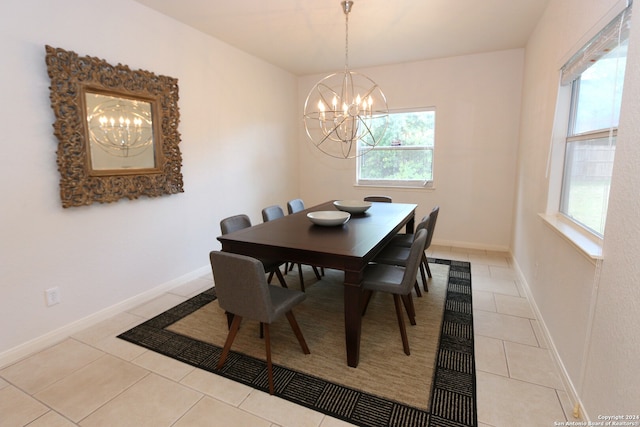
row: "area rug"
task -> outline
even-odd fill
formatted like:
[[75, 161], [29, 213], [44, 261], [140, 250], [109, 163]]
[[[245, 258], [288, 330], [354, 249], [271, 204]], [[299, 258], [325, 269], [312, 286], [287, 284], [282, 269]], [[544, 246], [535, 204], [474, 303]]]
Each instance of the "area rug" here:
[[[293, 310], [312, 354], [304, 356], [285, 318], [271, 325], [275, 389], [277, 396], [359, 426], [477, 426], [470, 265], [465, 262], [429, 259], [434, 278], [429, 280], [429, 292], [415, 299], [417, 326], [406, 325], [412, 356], [406, 356], [403, 352], [392, 300], [388, 294], [375, 294], [363, 318], [360, 361], [357, 368], [347, 368], [344, 341], [341, 272], [328, 269], [322, 280], [316, 281], [313, 275], [306, 275], [307, 300]], [[258, 337], [258, 324], [244, 320], [223, 370], [215, 370], [227, 332], [225, 315], [215, 300], [214, 287], [120, 335], [123, 339], [184, 362], [264, 391], [268, 390], [263, 340]], [[297, 287], [297, 273], [286, 276], [290, 287]]]

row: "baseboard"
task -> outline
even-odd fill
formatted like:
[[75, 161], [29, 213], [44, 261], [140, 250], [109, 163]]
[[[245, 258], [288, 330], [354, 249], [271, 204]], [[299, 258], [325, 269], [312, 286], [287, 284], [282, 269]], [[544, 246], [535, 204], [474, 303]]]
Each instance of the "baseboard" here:
[[464, 249], [481, 250], [499, 252], [510, 252], [510, 248], [508, 246], [480, 244], [468, 242], [449, 240], [442, 240], [434, 239], [432, 242], [432, 246], [439, 246], [452, 247]]
[[574, 406], [573, 411], [577, 408], [579, 416], [574, 419], [578, 421], [590, 420], [575, 386], [571, 380], [567, 370], [561, 358], [543, 318], [534, 298], [528, 283], [515, 258], [511, 256], [514, 269], [523, 288], [526, 294], [540, 327], [540, 329], [549, 348], [552, 358], [555, 363], [565, 390]]
[[173, 289], [189, 282], [210, 272], [210, 266], [207, 265], [142, 293], [59, 328], [4, 352], [0, 354], [0, 368], [7, 366], [20, 360], [32, 354], [43, 350], [62, 341], [76, 333], [123, 312], [134, 308]]

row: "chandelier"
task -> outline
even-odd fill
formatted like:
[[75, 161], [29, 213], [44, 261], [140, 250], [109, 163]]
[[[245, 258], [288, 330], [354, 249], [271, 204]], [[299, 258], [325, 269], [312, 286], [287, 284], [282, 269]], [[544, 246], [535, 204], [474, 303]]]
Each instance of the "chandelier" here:
[[385, 96], [377, 84], [365, 75], [349, 70], [348, 59], [348, 18], [354, 2], [348, 0], [341, 3], [345, 16], [345, 71], [331, 74], [316, 83], [307, 96], [304, 107], [304, 122], [306, 133], [315, 146], [327, 155], [338, 158], [354, 158], [364, 154], [376, 146], [384, 134], [388, 124], [388, 109]]
[[96, 143], [101, 149], [114, 156], [121, 157], [132, 157], [140, 155], [153, 144], [152, 116], [149, 103], [123, 99], [108, 96], [96, 95], [99, 99], [104, 101], [98, 103], [87, 116], [91, 140]]

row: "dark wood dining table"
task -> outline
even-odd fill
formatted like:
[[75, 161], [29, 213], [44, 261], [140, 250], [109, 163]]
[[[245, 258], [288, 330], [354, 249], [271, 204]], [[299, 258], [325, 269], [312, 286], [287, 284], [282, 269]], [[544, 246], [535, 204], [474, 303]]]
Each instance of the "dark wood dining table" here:
[[344, 319], [347, 360], [348, 366], [357, 367], [359, 359], [361, 328], [361, 313], [360, 304], [362, 291], [361, 284], [365, 267], [384, 246], [403, 228], [412, 234], [414, 226], [416, 204], [373, 202], [371, 207], [363, 214], [352, 214], [348, 222], [339, 226], [324, 226], [314, 225], [307, 217], [307, 213], [319, 211], [336, 211], [332, 200], [293, 214], [218, 237], [224, 251], [261, 258], [278, 259], [344, 271]]

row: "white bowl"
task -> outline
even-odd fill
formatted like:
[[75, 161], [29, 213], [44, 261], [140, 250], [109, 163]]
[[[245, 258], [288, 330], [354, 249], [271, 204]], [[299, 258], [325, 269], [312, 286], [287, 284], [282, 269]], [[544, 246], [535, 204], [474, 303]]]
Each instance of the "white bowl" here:
[[339, 210], [348, 212], [352, 214], [360, 214], [365, 212], [371, 207], [372, 203], [364, 201], [356, 200], [340, 200], [333, 202], [334, 206]]
[[337, 211], [317, 211], [307, 213], [307, 217], [309, 218], [311, 222], [317, 225], [326, 226], [336, 226], [341, 225], [345, 223], [349, 220], [351, 215], [347, 212]]

